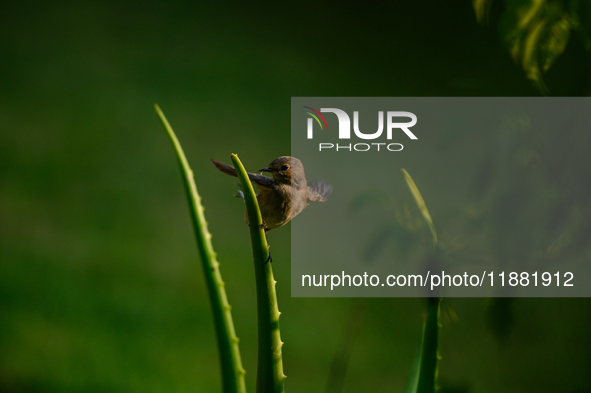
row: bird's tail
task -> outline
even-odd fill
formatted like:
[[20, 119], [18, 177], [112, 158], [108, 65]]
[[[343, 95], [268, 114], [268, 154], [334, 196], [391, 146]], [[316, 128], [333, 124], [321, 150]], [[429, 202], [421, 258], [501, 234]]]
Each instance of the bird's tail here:
[[221, 171], [227, 174], [232, 176], [237, 177], [237, 174], [235, 168], [227, 164], [218, 161], [214, 159], [210, 158], [210, 159], [215, 166]]

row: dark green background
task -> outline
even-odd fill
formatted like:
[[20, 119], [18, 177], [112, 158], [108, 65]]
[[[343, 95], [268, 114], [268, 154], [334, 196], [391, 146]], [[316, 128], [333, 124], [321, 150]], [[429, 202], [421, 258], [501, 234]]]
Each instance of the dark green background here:
[[[112, 2], [1, 2], [0, 15], [0, 392], [217, 392], [221, 387], [212, 319], [176, 160], [152, 107], [159, 103], [179, 136], [194, 171], [233, 310], [249, 391], [253, 392], [256, 369], [256, 315], [251, 254], [241, 201], [232, 199], [234, 180], [222, 175], [208, 161], [209, 156], [228, 162], [230, 153], [238, 153], [246, 167], [253, 171], [290, 150], [290, 96], [527, 96], [539, 94], [505, 50], [494, 27], [478, 26], [470, 2], [310, 3], [256, 3], [148, 2], [129, 5]], [[522, 299], [500, 303], [484, 299], [453, 300], [446, 303], [441, 334], [440, 384], [448, 391], [483, 392], [590, 391], [590, 302], [586, 299]], [[347, 321], [351, 299], [290, 299], [290, 226], [270, 233], [280, 308], [287, 391], [324, 392], [330, 364]], [[345, 380], [345, 391], [401, 391], [420, 341], [424, 302], [419, 299], [368, 299]], [[551, 94], [584, 96], [588, 90], [588, 61], [581, 42], [574, 37], [546, 77]], [[585, 187], [572, 199], [588, 214], [588, 193]], [[577, 164], [578, 173], [566, 182], [577, 183], [589, 170]], [[445, 200], [433, 214], [435, 222], [443, 222]], [[554, 151], [553, 159], [558, 163], [571, 152]], [[511, 195], [500, 206], [510, 206]]]

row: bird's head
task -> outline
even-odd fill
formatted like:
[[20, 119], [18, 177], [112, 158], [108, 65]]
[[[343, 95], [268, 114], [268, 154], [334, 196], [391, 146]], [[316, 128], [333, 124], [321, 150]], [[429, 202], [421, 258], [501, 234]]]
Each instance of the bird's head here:
[[300, 160], [294, 157], [286, 156], [282, 156], [271, 162], [267, 167], [260, 169], [263, 172], [270, 172], [277, 183], [282, 184], [290, 184], [294, 186], [306, 185], [305, 172], [302, 164]]

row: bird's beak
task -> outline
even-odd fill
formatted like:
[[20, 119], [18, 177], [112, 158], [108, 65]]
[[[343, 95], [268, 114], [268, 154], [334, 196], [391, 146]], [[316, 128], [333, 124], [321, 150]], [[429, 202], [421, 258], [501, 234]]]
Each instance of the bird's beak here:
[[261, 169], [259, 169], [259, 172], [271, 172], [271, 169], [269, 167], [265, 167]]

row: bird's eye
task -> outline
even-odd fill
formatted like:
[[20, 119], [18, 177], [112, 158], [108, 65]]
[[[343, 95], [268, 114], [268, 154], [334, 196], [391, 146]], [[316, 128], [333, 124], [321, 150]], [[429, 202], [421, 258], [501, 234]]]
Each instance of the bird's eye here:
[[281, 168], [282, 171], [285, 171], [289, 169], [289, 166], [287, 165], [283, 165]]

